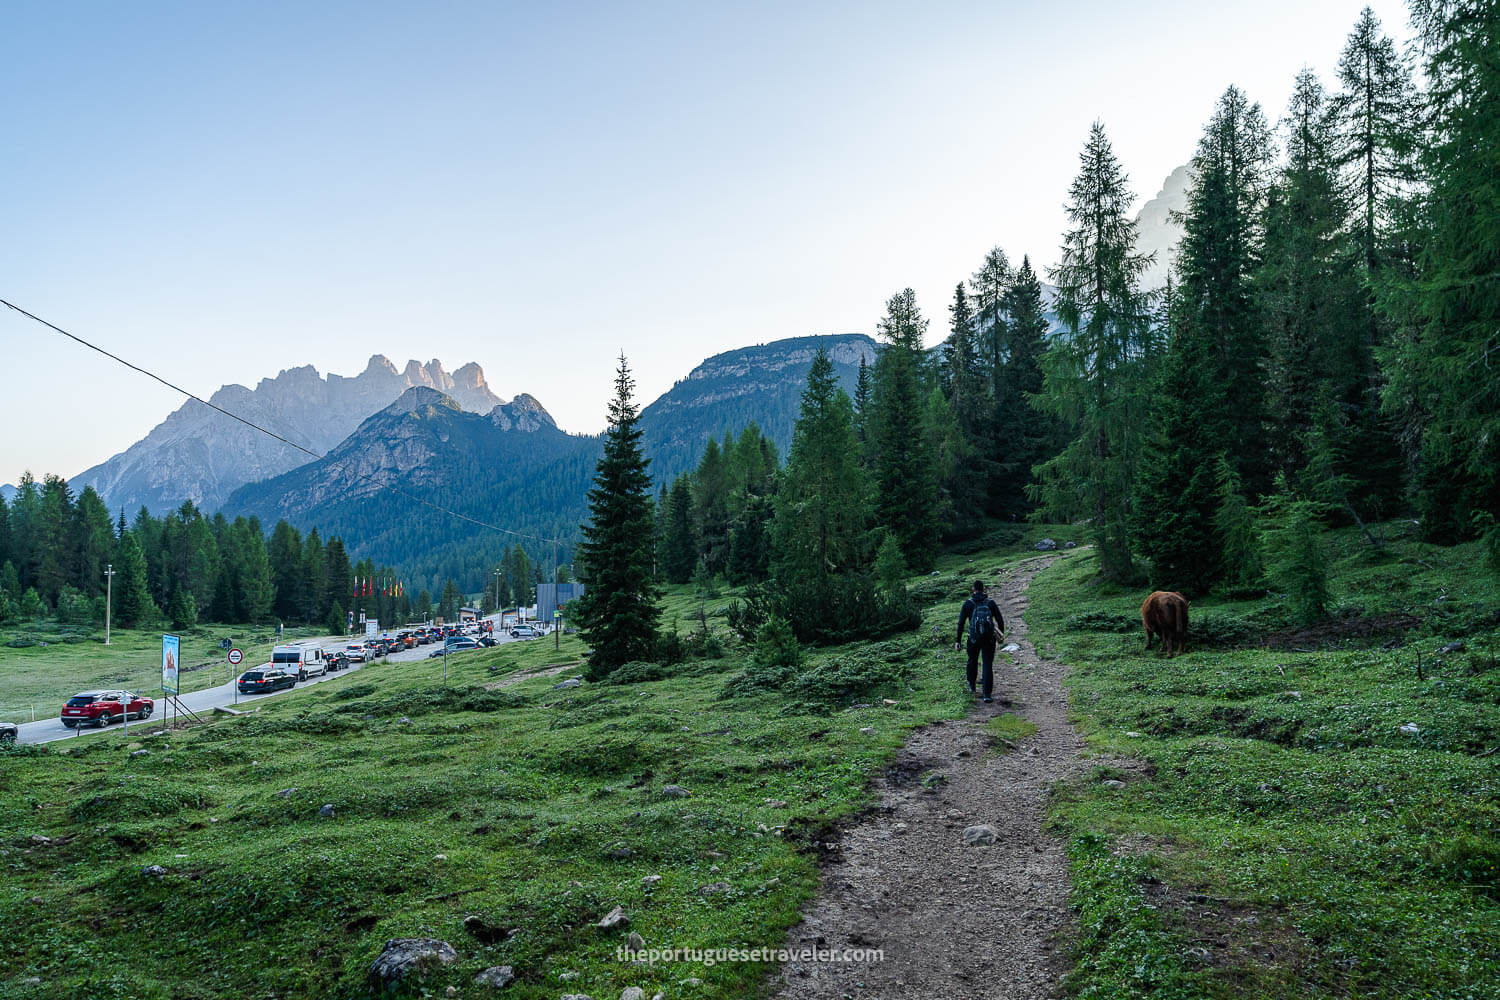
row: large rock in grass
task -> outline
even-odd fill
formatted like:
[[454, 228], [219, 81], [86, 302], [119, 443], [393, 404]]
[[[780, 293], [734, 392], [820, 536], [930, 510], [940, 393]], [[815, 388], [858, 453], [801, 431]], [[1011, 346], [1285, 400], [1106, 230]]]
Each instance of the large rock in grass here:
[[511, 966], [498, 966], [487, 968], [473, 979], [476, 984], [488, 986], [495, 988], [503, 988], [514, 980], [513, 970]]
[[446, 965], [456, 960], [458, 955], [450, 944], [441, 940], [425, 938], [387, 940], [382, 951], [370, 968], [369, 977], [372, 982], [384, 986], [394, 986], [405, 981], [407, 977], [433, 965]]

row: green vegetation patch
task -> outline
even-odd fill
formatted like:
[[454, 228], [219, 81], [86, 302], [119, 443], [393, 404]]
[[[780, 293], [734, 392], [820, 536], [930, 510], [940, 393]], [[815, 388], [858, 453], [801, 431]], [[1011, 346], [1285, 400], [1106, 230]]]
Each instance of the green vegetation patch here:
[[1072, 711], [1102, 761], [1086, 776], [1056, 789], [1050, 821], [1067, 840], [1079, 930], [1071, 988], [1085, 997], [1472, 997], [1476, 984], [1500, 981], [1500, 705], [1494, 678], [1500, 635], [1480, 627], [1500, 597], [1477, 544], [1444, 549], [1402, 538], [1399, 526], [1384, 526], [1385, 550], [1377, 552], [1353, 529], [1330, 535], [1332, 614], [1314, 625], [1289, 631], [1282, 596], [1258, 591], [1194, 602], [1187, 653], [1168, 660], [1122, 626], [1144, 594], [1100, 583], [1092, 552], [1056, 566], [1033, 582], [1028, 623], [1038, 647], [1069, 664]]

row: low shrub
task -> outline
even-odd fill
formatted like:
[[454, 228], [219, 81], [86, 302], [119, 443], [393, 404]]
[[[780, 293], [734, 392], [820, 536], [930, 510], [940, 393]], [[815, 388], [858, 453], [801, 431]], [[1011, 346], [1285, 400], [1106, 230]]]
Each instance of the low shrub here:
[[1134, 632], [1142, 627], [1138, 618], [1127, 615], [1098, 611], [1090, 611], [1073, 615], [1065, 620], [1063, 627], [1071, 631], [1082, 631], [1124, 633]]

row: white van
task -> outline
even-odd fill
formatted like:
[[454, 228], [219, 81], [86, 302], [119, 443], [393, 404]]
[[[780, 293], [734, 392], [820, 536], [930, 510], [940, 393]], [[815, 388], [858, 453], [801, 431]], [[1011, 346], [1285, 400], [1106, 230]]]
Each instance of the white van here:
[[327, 673], [327, 663], [321, 646], [315, 643], [301, 643], [274, 646], [271, 667], [284, 670], [296, 677], [300, 681], [305, 680], [312, 676], [319, 676]]

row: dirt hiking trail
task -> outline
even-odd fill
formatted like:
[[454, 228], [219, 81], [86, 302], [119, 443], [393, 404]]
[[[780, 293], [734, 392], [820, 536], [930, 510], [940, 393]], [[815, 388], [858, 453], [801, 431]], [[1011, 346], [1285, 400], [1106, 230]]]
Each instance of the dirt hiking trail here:
[[[1065, 962], [1068, 878], [1062, 843], [1041, 830], [1048, 786], [1077, 772], [1083, 741], [1067, 721], [1062, 664], [1040, 658], [1025, 635], [1026, 591], [1032, 578], [1056, 557], [1039, 557], [1024, 562], [1004, 576], [995, 598], [1008, 628], [1000, 644], [1018, 643], [1019, 652], [996, 654], [994, 704], [976, 703], [966, 718], [915, 730], [878, 786], [876, 806], [845, 832], [825, 863], [820, 894], [788, 936], [788, 948], [881, 949], [883, 961], [852, 963], [794, 961], [786, 964], [772, 982], [774, 995], [789, 1000], [853, 997], [1027, 1000], [1060, 996]], [[1039, 728], [1002, 755], [982, 726], [1003, 712], [1023, 716]], [[965, 830], [988, 825], [997, 835], [992, 844], [965, 844]], [[950, 652], [955, 685], [963, 683], [963, 654]], [[954, 601], [951, 618], [942, 623], [951, 637], [960, 609]]]

